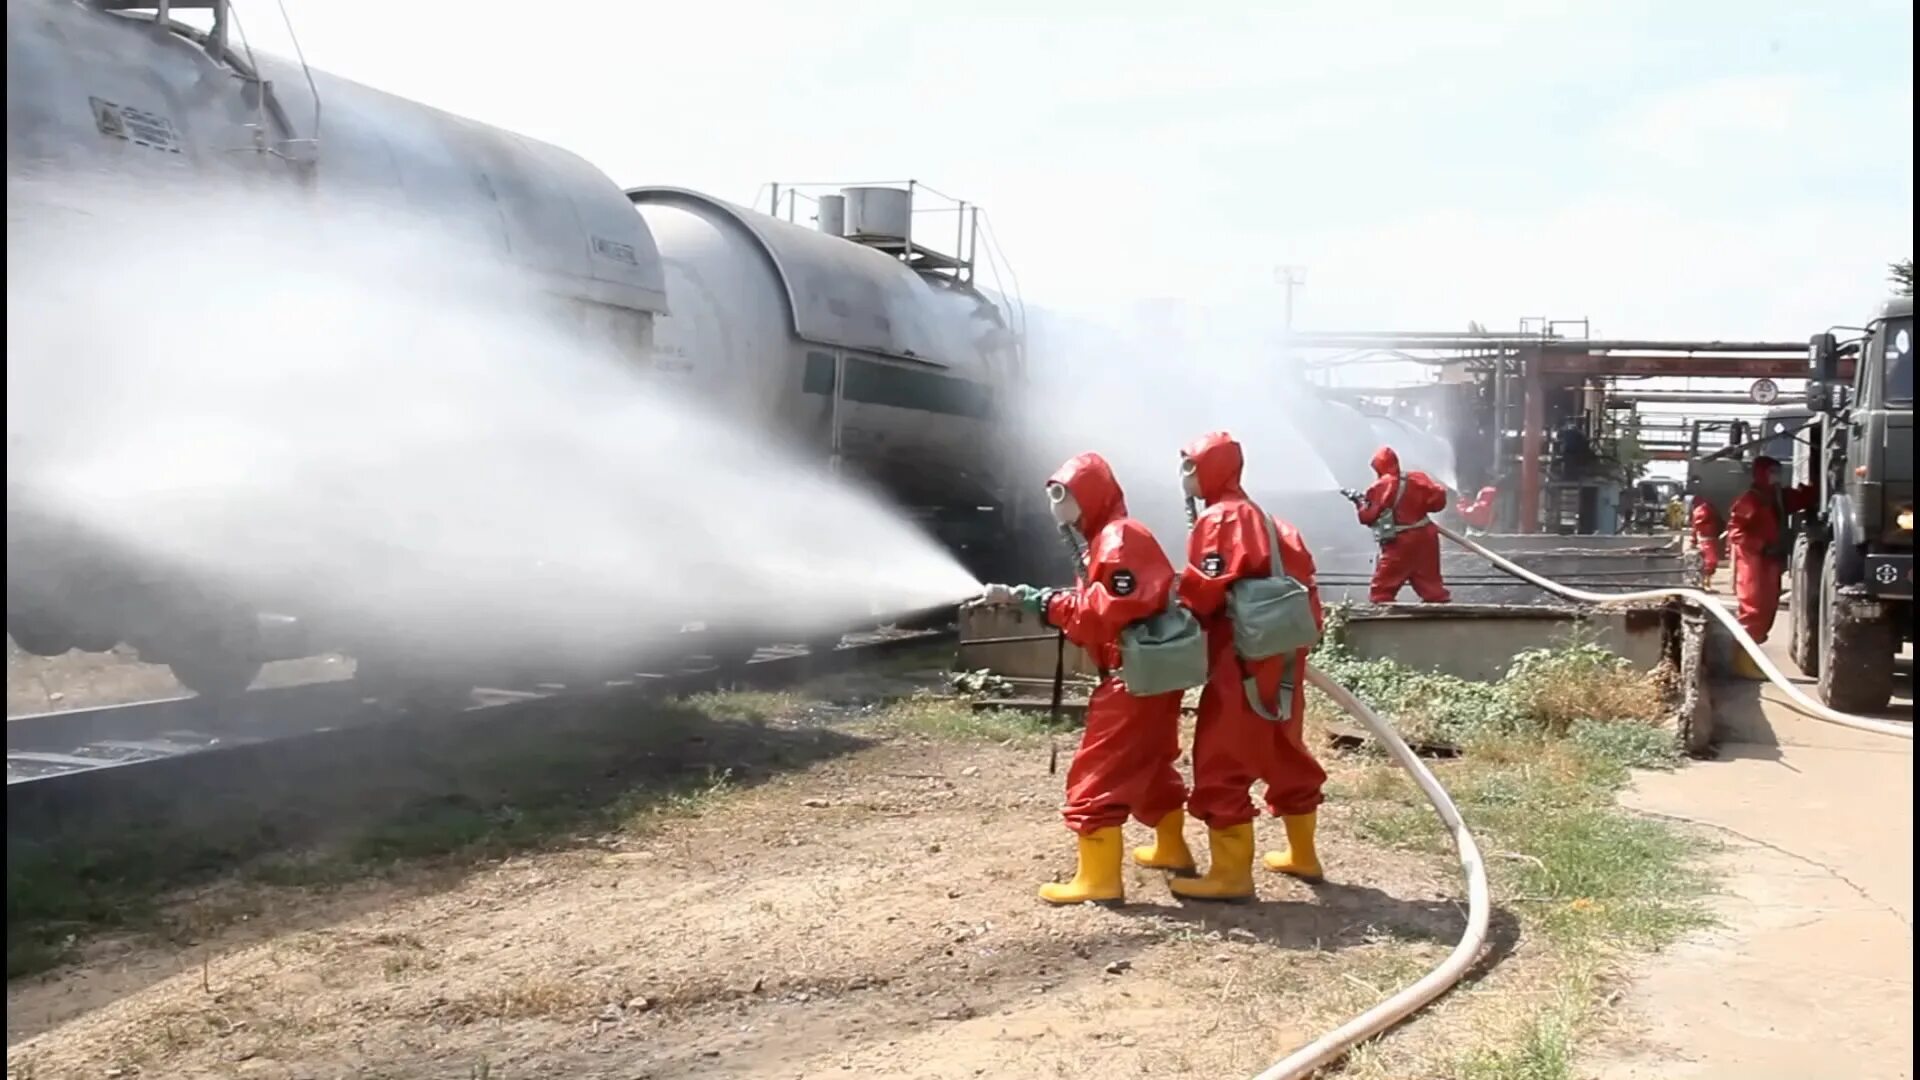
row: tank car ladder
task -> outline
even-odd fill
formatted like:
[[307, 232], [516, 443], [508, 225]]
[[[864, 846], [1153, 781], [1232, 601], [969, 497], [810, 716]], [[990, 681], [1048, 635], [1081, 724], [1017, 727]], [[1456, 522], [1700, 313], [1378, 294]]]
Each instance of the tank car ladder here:
[[[301, 136], [294, 127], [273, 88], [272, 81], [262, 78], [253, 62], [230, 46], [229, 29], [235, 25], [230, 0], [90, 0], [93, 7], [151, 23], [198, 46], [210, 57], [256, 89], [258, 120], [251, 126], [255, 144], [249, 149], [304, 166], [316, 162], [319, 143], [321, 107], [318, 91], [290, 22], [287, 27], [312, 96], [314, 110], [311, 136]], [[184, 10], [207, 10], [213, 12], [213, 24], [207, 32], [174, 20], [171, 13]], [[285, 153], [286, 148], [303, 145], [312, 151], [303, 158]], [[269, 119], [280, 137], [270, 140], [265, 129]]]

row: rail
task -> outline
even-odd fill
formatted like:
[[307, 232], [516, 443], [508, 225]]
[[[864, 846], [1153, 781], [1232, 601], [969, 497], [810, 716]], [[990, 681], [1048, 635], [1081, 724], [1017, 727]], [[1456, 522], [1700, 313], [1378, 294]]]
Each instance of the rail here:
[[[265, 747], [277, 741], [339, 732], [399, 720], [402, 711], [368, 698], [364, 688], [349, 679], [293, 687], [255, 690], [228, 700], [182, 697], [16, 717], [8, 721], [8, 787], [47, 785], [72, 778], [248, 747]], [[732, 672], [720, 667], [661, 674], [644, 673], [591, 685], [526, 689], [476, 688], [467, 706], [447, 711], [475, 712], [538, 702], [632, 694], [672, 695], [710, 688], [718, 677], [759, 685], [847, 668], [900, 651], [955, 640], [955, 629], [897, 631], [820, 653], [784, 648], [763, 649], [748, 664]]]

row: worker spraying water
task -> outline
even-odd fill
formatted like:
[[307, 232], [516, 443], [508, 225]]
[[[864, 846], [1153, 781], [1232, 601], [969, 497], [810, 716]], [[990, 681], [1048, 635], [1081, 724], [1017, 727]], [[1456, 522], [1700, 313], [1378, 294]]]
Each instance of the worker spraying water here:
[[1047, 482], [1054, 519], [1069, 536], [1086, 541], [1073, 588], [1053, 589], [997, 584], [988, 586], [978, 602], [987, 605], [1014, 605], [1041, 618], [1095, 658], [1101, 677], [1087, 705], [1085, 732], [1068, 770], [1064, 822], [1077, 838], [1077, 869], [1070, 882], [1043, 885], [1039, 897], [1050, 904], [1109, 903], [1124, 899], [1122, 824], [1130, 816], [1156, 830], [1156, 844], [1140, 854], [1142, 865], [1189, 873], [1195, 867], [1182, 835], [1187, 788], [1177, 769], [1181, 695], [1206, 675], [1198, 628], [1174, 602], [1175, 578], [1172, 565], [1149, 530], [1128, 515], [1123, 493], [1104, 457], [1085, 452], [1066, 462]]
[[1410, 584], [1421, 601], [1428, 603], [1449, 603], [1452, 597], [1442, 580], [1439, 537], [1429, 515], [1446, 509], [1448, 498], [1446, 488], [1421, 471], [1403, 473], [1397, 452], [1383, 445], [1370, 462], [1378, 478], [1365, 492], [1343, 491], [1356, 506], [1359, 522], [1371, 529], [1381, 551], [1370, 586], [1369, 600], [1376, 604], [1394, 603], [1403, 587]]

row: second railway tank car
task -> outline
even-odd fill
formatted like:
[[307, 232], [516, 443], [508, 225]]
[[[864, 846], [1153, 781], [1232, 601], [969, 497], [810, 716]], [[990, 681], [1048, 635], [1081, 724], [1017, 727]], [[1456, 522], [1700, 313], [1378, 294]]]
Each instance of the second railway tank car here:
[[[682, 189], [651, 187], [628, 191], [664, 258], [672, 310], [656, 326], [656, 363], [681, 371], [703, 398], [721, 403], [736, 419], [883, 491], [974, 563], [975, 573], [991, 573], [987, 552], [1016, 525], [1017, 450], [1001, 423], [1007, 394], [1020, 378], [1018, 348], [996, 305], [956, 279], [921, 273], [881, 250]], [[911, 222], [903, 217], [893, 225], [903, 240]]]

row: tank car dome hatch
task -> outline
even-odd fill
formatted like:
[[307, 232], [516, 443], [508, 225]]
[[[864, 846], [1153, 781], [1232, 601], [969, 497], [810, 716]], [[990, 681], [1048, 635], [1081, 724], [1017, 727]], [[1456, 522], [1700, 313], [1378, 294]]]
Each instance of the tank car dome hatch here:
[[589, 303], [655, 314], [666, 309], [664, 271], [653, 240], [612, 180], [582, 158], [554, 146], [351, 82], [296, 62], [260, 53], [255, 71], [229, 52], [211, 53], [182, 26], [160, 34], [146, 15], [116, 13], [64, 0], [10, 0], [7, 12], [8, 171], [10, 179], [24, 174], [129, 176], [148, 183], [273, 183], [323, 199], [355, 199], [407, 210], [483, 245], [560, 295]]
[[978, 293], [933, 284], [895, 258], [859, 244], [789, 223], [692, 190], [669, 187], [641, 187], [628, 190], [627, 197], [643, 211], [652, 206], [674, 207], [743, 232], [751, 238], [780, 279], [792, 332], [797, 338], [813, 344], [854, 350], [945, 367], [976, 366], [991, 360], [984, 354], [989, 340], [1005, 340], [981, 325], [983, 299]]
[[904, 241], [910, 237], [912, 229], [913, 203], [911, 191], [892, 187], [847, 187], [840, 192], [844, 210], [844, 235], [851, 238]]

